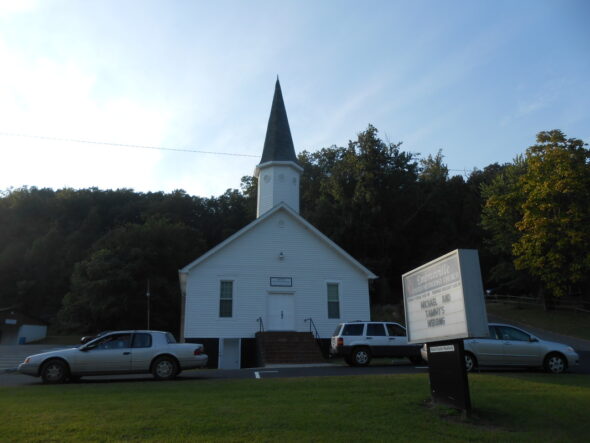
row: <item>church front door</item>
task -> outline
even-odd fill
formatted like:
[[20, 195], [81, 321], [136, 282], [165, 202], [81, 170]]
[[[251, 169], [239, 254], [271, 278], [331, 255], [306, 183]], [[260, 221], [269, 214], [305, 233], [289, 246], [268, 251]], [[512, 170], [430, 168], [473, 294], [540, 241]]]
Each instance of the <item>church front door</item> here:
[[268, 324], [267, 329], [277, 331], [291, 331], [295, 330], [295, 318], [294, 314], [295, 306], [295, 302], [294, 295], [269, 295], [268, 300], [268, 310], [267, 314]]

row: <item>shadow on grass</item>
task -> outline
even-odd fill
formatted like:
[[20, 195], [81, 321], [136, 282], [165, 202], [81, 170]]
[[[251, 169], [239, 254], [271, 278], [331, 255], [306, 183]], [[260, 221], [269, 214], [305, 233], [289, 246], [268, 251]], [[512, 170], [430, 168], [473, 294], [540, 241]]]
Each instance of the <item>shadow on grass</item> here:
[[498, 423], [506, 423], [511, 419], [510, 414], [494, 410], [483, 408], [472, 408], [469, 414], [465, 411], [453, 408], [442, 404], [437, 404], [430, 398], [423, 402], [422, 406], [426, 408], [436, 417], [440, 420], [456, 424], [469, 426], [490, 431], [512, 431], [504, 426], [499, 426]]

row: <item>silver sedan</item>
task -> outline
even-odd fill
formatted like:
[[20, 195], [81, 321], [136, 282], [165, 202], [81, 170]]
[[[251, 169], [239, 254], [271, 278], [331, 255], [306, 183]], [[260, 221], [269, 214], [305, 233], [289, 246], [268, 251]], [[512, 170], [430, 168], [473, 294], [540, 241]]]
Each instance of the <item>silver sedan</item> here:
[[29, 356], [17, 367], [20, 373], [43, 378], [44, 383], [60, 383], [85, 376], [97, 375], [152, 373], [157, 380], [172, 379], [183, 370], [199, 368], [206, 366], [208, 359], [201, 344], [176, 343], [174, 336], [170, 332], [141, 330], [114, 331], [100, 336], [76, 348], [65, 349]]
[[[542, 367], [548, 372], [555, 373], [562, 373], [568, 368], [579, 364], [579, 356], [572, 347], [564, 344], [542, 340], [534, 335], [512, 325], [496, 323], [489, 323], [489, 337], [468, 339], [464, 340], [466, 370], [470, 372], [476, 368], [485, 366]], [[421, 352], [423, 359], [427, 361], [427, 349], [425, 344]]]

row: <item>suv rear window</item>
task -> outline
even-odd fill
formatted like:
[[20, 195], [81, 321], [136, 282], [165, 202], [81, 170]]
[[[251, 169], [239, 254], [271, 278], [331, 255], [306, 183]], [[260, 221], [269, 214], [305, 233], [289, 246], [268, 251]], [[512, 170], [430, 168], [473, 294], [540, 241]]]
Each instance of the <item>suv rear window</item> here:
[[339, 324], [333, 334], [333, 336], [338, 336], [341, 328], [342, 328], [342, 324]]
[[346, 336], [359, 336], [363, 334], [364, 324], [360, 323], [362, 324], [347, 324], [343, 327], [341, 335]]
[[380, 323], [369, 323], [367, 326], [367, 336], [384, 336], [386, 335], [384, 326]]

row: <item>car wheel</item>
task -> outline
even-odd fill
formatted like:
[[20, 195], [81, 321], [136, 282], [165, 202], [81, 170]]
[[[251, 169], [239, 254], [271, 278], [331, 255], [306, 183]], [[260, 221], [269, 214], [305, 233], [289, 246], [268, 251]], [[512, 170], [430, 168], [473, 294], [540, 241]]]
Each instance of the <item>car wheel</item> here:
[[155, 379], [160, 380], [171, 380], [175, 378], [178, 372], [178, 366], [176, 362], [173, 358], [169, 357], [158, 357], [154, 362], [152, 366], [152, 373]]
[[477, 366], [477, 361], [474, 355], [466, 351], [465, 356], [465, 361], [466, 371], [468, 372], [472, 372]]
[[369, 348], [358, 348], [353, 351], [352, 358], [353, 364], [356, 366], [366, 366], [370, 363], [371, 359], [371, 354]]
[[544, 363], [544, 367], [546, 371], [551, 373], [555, 373], [555, 374], [564, 372], [567, 368], [567, 361], [562, 355], [555, 353], [548, 355], [545, 359]]
[[41, 371], [41, 377], [44, 383], [53, 384], [64, 383], [68, 379], [69, 373], [66, 363], [61, 360], [50, 360], [43, 364]]

